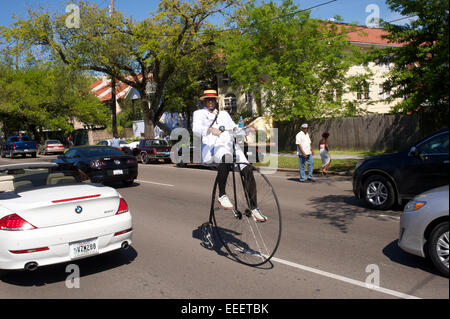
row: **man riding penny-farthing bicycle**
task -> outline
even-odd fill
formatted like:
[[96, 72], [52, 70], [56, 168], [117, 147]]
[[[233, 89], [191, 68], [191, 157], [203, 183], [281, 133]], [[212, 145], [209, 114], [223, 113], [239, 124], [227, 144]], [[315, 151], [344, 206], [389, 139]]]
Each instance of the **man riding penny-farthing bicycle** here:
[[[218, 111], [217, 106], [218, 97], [215, 90], [206, 90], [200, 98], [203, 107], [193, 113], [193, 133], [201, 138], [201, 151], [202, 165], [217, 166], [217, 175], [213, 190], [209, 222], [204, 224], [202, 232], [207, 242], [206, 246], [211, 249], [214, 245], [212, 225], [214, 224], [219, 238], [228, 251], [244, 264], [257, 265], [267, 262], [273, 255], [278, 246], [281, 232], [281, 216], [277, 197], [268, 179], [250, 164], [237, 142], [237, 136], [245, 136], [245, 131], [237, 126], [226, 111]], [[230, 171], [232, 174], [232, 183], [227, 183]], [[258, 261], [254, 261], [248, 256], [257, 257]], [[263, 198], [258, 195], [262, 189]]]

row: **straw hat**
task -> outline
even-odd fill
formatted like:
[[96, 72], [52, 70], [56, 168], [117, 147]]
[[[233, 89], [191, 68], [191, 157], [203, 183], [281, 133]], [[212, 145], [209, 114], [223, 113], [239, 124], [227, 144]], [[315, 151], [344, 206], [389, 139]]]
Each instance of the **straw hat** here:
[[201, 102], [202, 101], [207, 98], [215, 98], [217, 100], [219, 98], [217, 94], [217, 91], [215, 90], [205, 90], [203, 94], [200, 98]]

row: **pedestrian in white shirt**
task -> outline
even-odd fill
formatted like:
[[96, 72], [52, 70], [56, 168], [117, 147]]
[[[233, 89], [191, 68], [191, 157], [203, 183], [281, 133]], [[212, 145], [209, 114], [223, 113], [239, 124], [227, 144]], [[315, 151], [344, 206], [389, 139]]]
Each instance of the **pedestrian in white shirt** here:
[[116, 133], [113, 134], [113, 139], [111, 139], [110, 147], [111, 145], [111, 147], [120, 148], [120, 141], [121, 141], [118, 134]]
[[[226, 183], [229, 172], [233, 167], [233, 138], [228, 131], [236, 128], [237, 126], [226, 111], [218, 111], [217, 106], [218, 97], [216, 90], [205, 90], [203, 95], [199, 98], [202, 102], [203, 108], [198, 110], [193, 113], [193, 133], [200, 137], [202, 142], [201, 154], [202, 156], [202, 164], [217, 164], [219, 196], [218, 201], [225, 210], [232, 210], [234, 207], [226, 194]], [[255, 220], [261, 222], [268, 220], [260, 211], [257, 205], [257, 194], [256, 185], [251, 167], [247, 165], [241, 165], [245, 187], [250, 199], [250, 209]], [[248, 163], [247, 159], [237, 143], [236, 146], [236, 163]]]
[[[301, 130], [296, 136], [297, 154], [299, 158], [300, 182], [315, 182], [312, 178], [313, 168], [313, 149], [311, 145], [311, 140], [308, 133], [308, 124], [304, 123], [301, 127]], [[308, 166], [308, 175], [306, 180], [305, 167], [306, 163]]]

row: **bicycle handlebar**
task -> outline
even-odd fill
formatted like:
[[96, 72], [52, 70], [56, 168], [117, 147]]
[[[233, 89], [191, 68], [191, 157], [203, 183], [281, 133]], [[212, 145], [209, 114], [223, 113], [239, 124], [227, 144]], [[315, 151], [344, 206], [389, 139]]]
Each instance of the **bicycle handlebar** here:
[[228, 130], [225, 130], [224, 126], [220, 126], [219, 129], [222, 133], [224, 132], [228, 132], [232, 137], [239, 138], [243, 138], [247, 136], [248, 135], [246, 131], [247, 127], [241, 128], [236, 127], [236, 128]]

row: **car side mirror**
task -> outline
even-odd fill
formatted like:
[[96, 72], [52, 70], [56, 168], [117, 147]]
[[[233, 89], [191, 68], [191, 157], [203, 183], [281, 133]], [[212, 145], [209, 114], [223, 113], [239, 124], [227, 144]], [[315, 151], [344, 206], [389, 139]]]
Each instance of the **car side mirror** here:
[[418, 149], [414, 146], [410, 148], [410, 154], [414, 157], [418, 158], [422, 160], [424, 160], [424, 157], [423, 156]]

